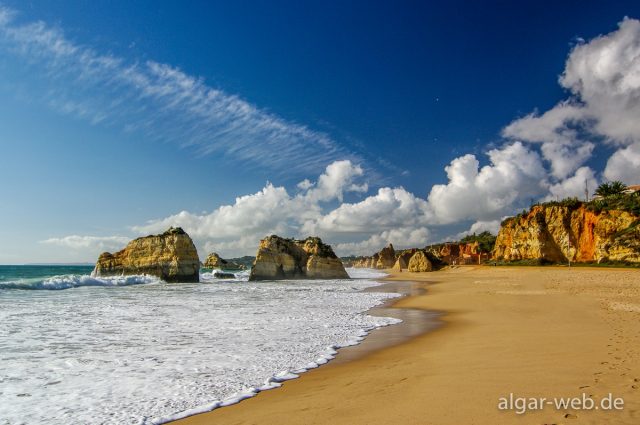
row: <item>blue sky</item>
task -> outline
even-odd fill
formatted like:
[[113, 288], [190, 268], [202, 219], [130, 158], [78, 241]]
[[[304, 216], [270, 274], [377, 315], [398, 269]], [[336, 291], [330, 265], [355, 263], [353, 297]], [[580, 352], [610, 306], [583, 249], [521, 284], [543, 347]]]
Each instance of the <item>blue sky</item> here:
[[[590, 186], [614, 177], [636, 184], [640, 134], [636, 127], [639, 60], [637, 19], [640, 15], [637, 2], [405, 2], [182, 2], [2, 1], [0, 8], [0, 264], [39, 261], [93, 261], [100, 250], [120, 248], [128, 239], [177, 223], [193, 235], [202, 256], [213, 249], [227, 256], [253, 253], [258, 239], [272, 231], [299, 237], [313, 232], [333, 243], [341, 254], [370, 252], [390, 241], [399, 246], [416, 246], [454, 237], [469, 230], [495, 229], [498, 221], [534, 200], [582, 194], [585, 179]], [[603, 51], [616, 53], [603, 64]]]

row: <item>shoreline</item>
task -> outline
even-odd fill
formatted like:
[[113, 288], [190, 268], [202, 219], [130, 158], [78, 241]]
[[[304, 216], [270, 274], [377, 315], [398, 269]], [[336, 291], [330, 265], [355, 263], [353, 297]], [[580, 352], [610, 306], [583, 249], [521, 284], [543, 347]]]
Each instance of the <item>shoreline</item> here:
[[361, 314], [366, 314], [379, 317], [389, 317], [401, 319], [401, 323], [377, 328], [371, 331], [362, 342], [356, 345], [339, 348], [336, 357], [324, 366], [347, 363], [366, 356], [371, 353], [409, 341], [413, 338], [441, 327], [443, 323], [440, 319], [441, 313], [417, 308], [404, 308], [395, 306], [403, 299], [418, 295], [424, 295], [427, 291], [426, 285], [431, 282], [418, 282], [410, 280], [387, 280], [391, 274], [385, 277], [377, 279], [384, 284], [363, 289], [364, 292], [374, 292], [397, 293], [402, 296], [389, 299], [380, 305], [373, 307]]
[[[637, 423], [640, 416], [640, 353], [635, 347], [640, 346], [640, 273], [627, 269], [528, 267], [497, 267], [464, 266], [431, 273], [393, 273], [382, 280], [386, 282], [413, 281], [423, 289], [428, 282], [429, 292], [394, 299], [393, 308], [441, 312], [437, 319], [442, 325], [394, 345], [364, 352], [351, 358], [340, 356], [323, 367], [306, 372], [299, 379], [288, 381], [277, 391], [267, 391], [236, 405], [189, 417], [173, 423], [186, 424], [296, 424], [359, 423], [376, 424], [399, 423], [450, 424], [469, 423]], [[555, 409], [549, 408], [517, 414], [512, 410], [501, 410], [497, 408], [499, 397], [511, 394], [518, 396], [557, 397], [579, 396], [584, 393], [598, 401], [609, 393], [624, 399], [626, 407], [622, 411]], [[375, 336], [373, 331], [360, 346]]]
[[[209, 414], [215, 411], [233, 406], [259, 396], [265, 392], [280, 389], [289, 382], [297, 380], [311, 372], [320, 368], [326, 368], [332, 365], [346, 364], [366, 356], [374, 352], [406, 342], [415, 337], [441, 327], [442, 323], [439, 319], [440, 313], [414, 308], [400, 308], [395, 306], [399, 301], [405, 298], [425, 293], [428, 282], [419, 282], [408, 280], [387, 280], [392, 273], [388, 270], [383, 270], [388, 276], [376, 278], [361, 278], [380, 282], [382, 284], [365, 288], [361, 291], [368, 292], [397, 293], [399, 297], [387, 299], [381, 304], [373, 307], [361, 313], [377, 317], [388, 317], [401, 319], [402, 322], [376, 328], [368, 332], [362, 341], [356, 344], [337, 348], [334, 358], [316, 368], [299, 373], [297, 378], [282, 380], [279, 387], [262, 390], [252, 396], [240, 396], [237, 401], [228, 404], [224, 401], [214, 404], [223, 403], [209, 410], [199, 412], [167, 422], [171, 424], [187, 423], [194, 418]], [[185, 411], [174, 415], [178, 416], [189, 411]], [[196, 407], [193, 411], [200, 409]]]
[[374, 292], [397, 293], [400, 297], [388, 299], [381, 304], [361, 313], [379, 317], [389, 317], [401, 319], [400, 323], [376, 328], [369, 332], [361, 342], [355, 345], [337, 348], [335, 358], [315, 369], [311, 369], [301, 374], [296, 379], [281, 381], [281, 387], [261, 391], [252, 397], [243, 398], [235, 403], [218, 407], [214, 409], [171, 421], [166, 423], [181, 425], [200, 424], [210, 423], [208, 415], [244, 403], [272, 390], [280, 390], [292, 382], [302, 379], [310, 373], [333, 366], [346, 365], [379, 351], [408, 342], [412, 339], [443, 327], [445, 323], [441, 318], [444, 313], [420, 308], [404, 307], [396, 306], [402, 301], [408, 298], [426, 294], [428, 290], [427, 286], [435, 282], [425, 280], [421, 281], [408, 278], [408, 272], [403, 275], [393, 272], [389, 268], [381, 271], [387, 273], [387, 277], [371, 278], [383, 284], [363, 289], [363, 292]]

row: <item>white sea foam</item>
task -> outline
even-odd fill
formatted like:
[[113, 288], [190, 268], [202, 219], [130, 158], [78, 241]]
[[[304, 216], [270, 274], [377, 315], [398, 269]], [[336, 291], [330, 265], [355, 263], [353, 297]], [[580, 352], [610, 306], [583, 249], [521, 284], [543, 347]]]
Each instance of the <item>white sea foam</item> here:
[[124, 286], [140, 284], [159, 283], [159, 279], [155, 277], [146, 275], [112, 276], [114, 277], [95, 277], [88, 275], [61, 275], [43, 279], [25, 279], [12, 281], [0, 282], [0, 289], [50, 290], [57, 290], [74, 288], [86, 286]]
[[[296, 378], [300, 373], [325, 363], [336, 355], [338, 347], [356, 344], [373, 328], [398, 323], [397, 319], [374, 317], [361, 313], [395, 295], [360, 291], [376, 282], [364, 280], [249, 282], [245, 271], [234, 279], [213, 281], [209, 284], [157, 284], [124, 286], [109, 290], [85, 287], [64, 291], [0, 291], [0, 424], [51, 423], [158, 424], [240, 401], [261, 391], [279, 387], [284, 380]], [[117, 279], [112, 285], [125, 284]]]
[[374, 269], [366, 268], [345, 268], [350, 277], [356, 279], [373, 279], [382, 278], [388, 276], [388, 274], [382, 271]]
[[[229, 281], [247, 281], [249, 276], [250, 271], [246, 270], [240, 271], [230, 271], [218, 269], [214, 269], [209, 272], [200, 272], [200, 281], [203, 283], [211, 283]], [[223, 277], [225, 278], [217, 277], [221, 273], [228, 274], [232, 274], [235, 276], [233, 278]]]

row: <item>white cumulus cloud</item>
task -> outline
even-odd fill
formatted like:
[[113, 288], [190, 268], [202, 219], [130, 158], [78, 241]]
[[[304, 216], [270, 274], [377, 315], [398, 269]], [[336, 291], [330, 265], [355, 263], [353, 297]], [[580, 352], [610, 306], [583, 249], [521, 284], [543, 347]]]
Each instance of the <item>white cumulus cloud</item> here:
[[370, 255], [389, 243], [393, 243], [395, 248], [414, 247], [420, 247], [424, 246], [428, 243], [430, 235], [429, 230], [423, 227], [417, 228], [408, 227], [410, 228], [398, 228], [381, 232], [381, 233], [372, 235], [367, 239], [362, 241], [356, 242], [339, 243], [335, 245], [335, 250], [338, 255], [346, 256], [347, 255]]
[[624, 148], [618, 150], [609, 158], [604, 171], [604, 178], [611, 181], [618, 180], [628, 183], [626, 184], [636, 184], [640, 183], [640, 142], [636, 142]]
[[345, 203], [325, 214], [306, 221], [302, 228], [303, 232], [311, 234], [326, 234], [339, 233], [366, 234], [372, 231], [390, 230], [406, 226], [419, 227], [427, 224], [427, 204], [425, 200], [419, 198], [402, 188], [391, 188], [385, 187], [378, 190], [377, 194], [368, 197], [358, 203]]
[[113, 252], [123, 249], [131, 239], [123, 236], [100, 236], [71, 235], [63, 237], [51, 238], [40, 241], [40, 243], [53, 246], [60, 247], [74, 251], [81, 255], [86, 259], [93, 259], [98, 257], [102, 253], [106, 251]]
[[582, 199], [585, 198], [585, 190], [588, 191], [589, 196], [592, 196], [597, 186], [597, 181], [591, 168], [584, 166], [578, 169], [573, 176], [570, 177], [549, 187], [549, 194], [544, 200], [558, 200], [570, 197], [578, 197]]
[[[254, 251], [260, 239], [270, 234], [300, 237], [309, 235], [302, 232], [303, 227], [322, 218], [325, 205], [336, 201], [341, 202], [346, 193], [360, 193], [367, 190], [367, 183], [359, 181], [364, 177], [362, 168], [348, 160], [333, 161], [318, 178], [315, 184], [306, 179], [296, 186], [302, 191], [294, 195], [289, 193], [286, 188], [267, 183], [263, 189], [253, 194], [237, 197], [233, 205], [222, 205], [210, 213], [199, 214], [183, 211], [168, 217], [151, 221], [143, 225], [134, 226], [133, 230], [142, 234], [159, 232], [171, 226], [179, 226], [185, 229], [197, 242], [201, 250], [210, 251], [216, 250], [226, 255], [243, 255]], [[328, 234], [319, 231], [319, 235]]]
[[475, 234], [479, 234], [483, 232], [487, 231], [495, 235], [499, 232], [501, 220], [492, 220], [490, 221], [477, 221], [470, 226], [470, 228], [465, 231], [458, 233], [454, 239], [458, 240], [468, 235]]
[[544, 184], [547, 173], [543, 166], [539, 154], [518, 142], [496, 149], [490, 150], [487, 154], [491, 164], [481, 167], [478, 160], [474, 155], [468, 154], [453, 160], [445, 169], [449, 180], [447, 184], [433, 186], [428, 197], [428, 206], [432, 214], [434, 223], [445, 224], [458, 222], [464, 220], [487, 220], [494, 219], [512, 211], [514, 207], [535, 197], [539, 197], [546, 192]]
[[560, 80], [562, 86], [571, 90], [583, 104], [585, 119], [592, 119], [593, 128], [597, 133], [607, 137], [612, 142], [619, 144], [627, 144], [634, 141], [640, 141], [640, 68], [640, 20], [625, 18], [619, 25], [619, 29], [609, 34], [601, 36], [575, 47], [569, 56], [564, 72]]
[[577, 45], [569, 54], [564, 71], [559, 80], [560, 84], [571, 92], [571, 98], [563, 101], [541, 115], [534, 113], [513, 122], [503, 130], [503, 136], [516, 140], [542, 144], [542, 154], [551, 165], [555, 193], [567, 193], [560, 189], [575, 185], [573, 181], [579, 170], [581, 174], [589, 174], [582, 168], [590, 158], [597, 142], [618, 147], [609, 160], [603, 175], [606, 179], [620, 179], [629, 184], [639, 183], [637, 145], [640, 141], [640, 20], [625, 18], [619, 25], [618, 30]]

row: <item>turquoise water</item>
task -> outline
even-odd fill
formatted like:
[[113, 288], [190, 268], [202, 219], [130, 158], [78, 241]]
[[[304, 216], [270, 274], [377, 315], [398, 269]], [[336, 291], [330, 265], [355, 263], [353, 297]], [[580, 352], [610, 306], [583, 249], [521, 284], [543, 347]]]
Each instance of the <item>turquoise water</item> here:
[[7, 265], [0, 265], [0, 282], [22, 281], [41, 280], [52, 277], [62, 275], [89, 275], [94, 267], [91, 265]]
[[150, 283], [159, 279], [148, 276], [119, 276], [95, 278], [90, 275], [94, 267], [90, 265], [0, 265], [0, 290], [13, 290], [17, 289], [32, 290], [56, 290], [87, 286], [125, 286], [143, 283]]

